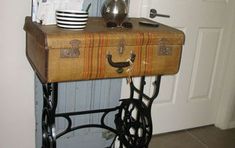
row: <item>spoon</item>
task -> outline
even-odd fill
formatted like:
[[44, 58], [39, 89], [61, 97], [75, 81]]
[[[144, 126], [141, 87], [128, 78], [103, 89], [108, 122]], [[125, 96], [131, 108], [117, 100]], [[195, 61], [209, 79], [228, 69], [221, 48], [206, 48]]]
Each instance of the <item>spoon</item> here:
[[91, 6], [91, 2], [87, 7], [86, 12], [88, 12]]

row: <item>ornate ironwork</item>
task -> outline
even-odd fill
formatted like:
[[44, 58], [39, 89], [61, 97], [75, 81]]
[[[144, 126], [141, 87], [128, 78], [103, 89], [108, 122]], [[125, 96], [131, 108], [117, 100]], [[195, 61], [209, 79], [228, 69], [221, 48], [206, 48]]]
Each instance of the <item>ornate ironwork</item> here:
[[[56, 114], [55, 117], [62, 117], [66, 119], [68, 123], [67, 128], [63, 131], [61, 133], [57, 134], [56, 138], [58, 138], [66, 134], [75, 130], [76, 130], [84, 128], [92, 128], [90, 127], [101, 128], [106, 129], [116, 134], [118, 134], [116, 129], [114, 129], [110, 127], [105, 124], [105, 117], [111, 112], [115, 111], [119, 109], [119, 107], [115, 107], [115, 108], [104, 109], [96, 110], [84, 111], [78, 112], [64, 113]], [[97, 113], [103, 113], [103, 114], [100, 120], [100, 124], [91, 124], [83, 125], [72, 127], [72, 122], [71, 117], [74, 116], [88, 114], [94, 114]]]
[[[108, 148], [115, 148], [115, 143], [119, 142], [119, 148], [148, 148], [148, 146], [152, 136], [152, 130], [151, 107], [154, 100], [158, 95], [160, 86], [161, 76], [157, 76], [155, 81], [153, 84], [155, 87], [153, 95], [150, 97], [144, 93], [144, 87], [146, 83], [145, 77], [141, 77], [140, 88], [137, 88], [131, 80], [130, 84], [130, 98], [120, 100], [120, 105], [116, 107], [104, 109], [84, 111], [77, 112], [61, 113], [57, 114], [55, 113], [57, 104], [58, 92], [58, 83], [53, 83], [43, 84], [43, 96], [44, 104], [43, 102], [42, 125], [42, 148], [56, 148], [56, 139], [72, 131], [84, 128], [102, 128], [108, 130], [112, 132], [116, 135], [113, 140], [112, 144]], [[80, 115], [91, 114], [95, 114], [97, 113], [103, 113], [100, 120], [100, 124], [88, 124], [84, 125], [74, 126], [73, 125], [71, 117]], [[68, 122], [67, 126], [64, 131], [56, 135], [55, 128], [55, 117], [60, 117], [64, 118]], [[115, 116], [115, 121], [116, 129], [112, 128], [105, 124], [105, 118], [109, 113], [115, 111], [119, 111]], [[134, 93], [138, 93], [138, 98], [134, 98]]]
[[55, 113], [57, 105], [58, 92], [58, 87], [57, 83], [52, 83], [54, 84], [49, 83], [47, 84], [43, 84], [43, 103], [42, 122], [42, 148], [56, 148], [56, 141], [55, 124]]
[[[144, 87], [146, 83], [145, 78], [146, 77], [141, 77], [140, 87], [141, 88], [137, 89], [134, 84], [131, 80], [130, 86], [131, 90], [130, 91], [130, 98], [121, 100], [122, 102], [119, 109], [119, 113], [116, 116], [115, 122], [118, 132], [119, 130], [119, 134], [118, 136], [121, 143], [122, 143], [120, 148], [122, 148], [122, 144], [127, 148], [147, 148], [151, 139], [152, 135], [152, 129], [151, 108], [152, 104], [154, 100], [158, 95], [160, 86], [161, 77], [159, 76], [158, 76], [153, 84], [154, 84], [155, 88], [154, 90], [154, 94], [150, 97], [144, 93]], [[138, 99], [134, 97], [134, 93], [138, 93]]]
[[147, 148], [147, 146], [151, 138], [152, 132], [152, 127], [150, 115], [147, 108], [141, 101], [134, 99], [129, 99], [127, 100], [123, 100], [118, 114], [117, 114], [115, 122], [118, 130], [119, 132], [119, 138], [120, 142], [124, 144], [126, 147], [131, 148]]

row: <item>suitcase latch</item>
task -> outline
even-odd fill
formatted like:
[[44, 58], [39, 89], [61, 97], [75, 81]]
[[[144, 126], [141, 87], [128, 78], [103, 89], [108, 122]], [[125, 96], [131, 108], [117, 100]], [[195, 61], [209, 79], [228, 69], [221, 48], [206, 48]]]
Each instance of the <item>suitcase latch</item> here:
[[158, 51], [158, 55], [163, 56], [168, 56], [172, 55], [172, 47], [169, 46], [169, 41], [168, 43], [167, 39], [161, 39], [159, 45]]
[[71, 48], [65, 49], [61, 49], [60, 52], [60, 57], [63, 58], [78, 58], [80, 54], [80, 45], [81, 41], [77, 40], [73, 40], [71, 41], [70, 42]]
[[123, 39], [121, 39], [119, 43], [118, 50], [119, 55], [122, 55], [124, 53], [125, 47], [125, 40]]

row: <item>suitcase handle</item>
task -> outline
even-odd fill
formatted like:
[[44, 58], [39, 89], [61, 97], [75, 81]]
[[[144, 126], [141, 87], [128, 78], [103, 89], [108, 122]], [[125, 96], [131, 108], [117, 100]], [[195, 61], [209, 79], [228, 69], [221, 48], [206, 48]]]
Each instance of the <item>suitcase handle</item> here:
[[118, 73], [122, 73], [123, 72], [123, 68], [131, 66], [134, 62], [135, 60], [136, 55], [133, 53], [131, 53], [130, 58], [127, 62], [113, 62], [112, 57], [112, 55], [111, 54], [107, 54], [107, 59], [109, 64], [113, 67], [118, 68], [117, 71]]

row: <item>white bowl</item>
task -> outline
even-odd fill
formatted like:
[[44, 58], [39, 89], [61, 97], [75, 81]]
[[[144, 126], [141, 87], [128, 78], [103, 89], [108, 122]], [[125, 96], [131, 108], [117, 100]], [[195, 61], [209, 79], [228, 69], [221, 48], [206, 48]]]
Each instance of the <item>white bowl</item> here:
[[59, 9], [55, 11], [58, 13], [70, 14], [74, 14], [77, 15], [78, 14], [79, 15], [84, 14], [88, 15], [88, 13], [89, 12], [85, 11], [71, 10]]
[[86, 26], [88, 18], [88, 12], [84, 11], [68, 10], [57, 10], [56, 12], [56, 16], [57, 26], [60, 27], [68, 29], [78, 29], [83, 30]]
[[88, 14], [72, 14], [58, 13], [56, 11], [56, 16], [70, 17], [83, 18], [87, 18], [88, 16]]
[[57, 26], [62, 28], [69, 29], [73, 29], [84, 30], [86, 27], [86, 25], [78, 26], [74, 25], [76, 26], [72, 25], [67, 25], [57, 24]]
[[78, 18], [74, 17], [76, 18], [72, 17], [66, 17], [60, 16], [56, 16], [57, 21], [58, 20], [67, 21], [72, 21], [83, 22], [88, 20], [88, 18]]
[[61, 20], [57, 20], [57, 23], [64, 24], [78, 25], [85, 25], [88, 23], [85, 21], [71, 21]]
[[63, 24], [57, 23], [58, 26], [62, 26], [70, 28], [85, 28], [87, 26], [85, 25], [79, 25], [67, 24]]
[[69, 10], [56, 10], [56, 15], [61, 16], [76, 17], [88, 17], [88, 12], [87, 11], [83, 11]]

